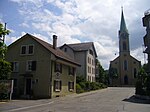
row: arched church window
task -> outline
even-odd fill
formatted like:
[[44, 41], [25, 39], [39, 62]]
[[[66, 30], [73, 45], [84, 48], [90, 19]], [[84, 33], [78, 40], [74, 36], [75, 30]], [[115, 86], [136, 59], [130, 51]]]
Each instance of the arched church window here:
[[127, 66], [127, 60], [125, 60], [124, 63], [124, 70], [126, 71], [128, 67], [127, 68], [128, 64]]
[[123, 42], [123, 50], [127, 50], [127, 47], [126, 42]]

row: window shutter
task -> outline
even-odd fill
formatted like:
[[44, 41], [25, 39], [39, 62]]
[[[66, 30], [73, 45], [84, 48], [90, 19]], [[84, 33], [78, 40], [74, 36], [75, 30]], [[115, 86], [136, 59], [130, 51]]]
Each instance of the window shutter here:
[[55, 92], [56, 86], [56, 81], [54, 79], [54, 85], [53, 88]]
[[36, 69], [36, 61], [32, 61], [32, 70], [35, 71]]
[[60, 81], [60, 91], [62, 88], [62, 81]]
[[62, 64], [60, 64], [60, 73], [62, 73]]

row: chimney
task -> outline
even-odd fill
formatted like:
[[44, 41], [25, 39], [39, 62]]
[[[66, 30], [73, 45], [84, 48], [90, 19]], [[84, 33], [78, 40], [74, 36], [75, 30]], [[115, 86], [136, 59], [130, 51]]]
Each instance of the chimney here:
[[55, 35], [53, 35], [53, 49], [56, 49], [57, 47], [57, 36]]

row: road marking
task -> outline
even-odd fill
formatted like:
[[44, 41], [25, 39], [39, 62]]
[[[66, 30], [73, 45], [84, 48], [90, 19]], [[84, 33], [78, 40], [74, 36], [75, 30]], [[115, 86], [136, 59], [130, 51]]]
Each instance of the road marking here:
[[36, 105], [25, 107], [15, 109], [9, 110], [7, 111], [10, 112], [21, 110], [32, 108], [41, 106], [48, 105], [54, 103], [52, 102], [54, 101], [43, 104]]

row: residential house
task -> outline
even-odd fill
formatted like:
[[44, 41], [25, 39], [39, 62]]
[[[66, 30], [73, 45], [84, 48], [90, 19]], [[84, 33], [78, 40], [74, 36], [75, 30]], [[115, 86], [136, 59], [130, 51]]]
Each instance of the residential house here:
[[129, 35], [126, 25], [124, 17], [123, 11], [122, 9], [121, 21], [119, 33], [119, 56], [112, 61], [110, 63], [109, 74], [110, 72], [110, 84], [113, 86], [124, 86], [126, 85], [130, 86], [134, 86], [137, 78], [138, 73], [138, 69], [139, 70], [141, 66], [141, 62], [137, 60], [137, 59], [130, 55], [129, 40]]
[[14, 89], [13, 96], [16, 97], [20, 97], [27, 98], [31, 97], [36, 98], [49, 98], [63, 96], [69, 94], [75, 93], [76, 91], [76, 67], [80, 66], [80, 64], [78, 63], [72, 58], [58, 48], [57, 47], [57, 37], [55, 34], [53, 37], [53, 46], [48, 43], [36, 37], [29, 34], [26, 34], [16, 41], [10, 45], [8, 47], [8, 51], [6, 55], [6, 59], [10, 62], [12, 63], [12, 78], [14, 81]]
[[93, 42], [87, 42], [85, 43], [68, 44], [65, 44], [59, 48], [70, 56], [74, 58], [74, 60], [77, 60], [75, 61], [81, 64], [81, 67], [77, 67], [76, 72], [78, 76], [83, 76], [86, 80], [91, 82], [95, 82], [95, 76], [96, 66], [95, 62], [96, 62], [97, 55]]

